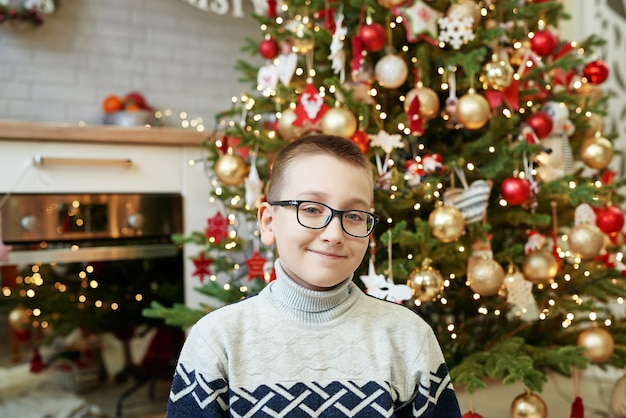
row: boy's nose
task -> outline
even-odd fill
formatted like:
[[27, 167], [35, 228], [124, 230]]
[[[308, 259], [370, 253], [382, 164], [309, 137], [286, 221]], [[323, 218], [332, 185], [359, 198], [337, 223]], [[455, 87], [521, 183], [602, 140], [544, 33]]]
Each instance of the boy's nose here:
[[322, 230], [321, 237], [326, 240], [331, 241], [342, 241], [345, 237], [342, 225], [341, 226], [341, 221], [339, 216], [332, 216], [328, 224]]

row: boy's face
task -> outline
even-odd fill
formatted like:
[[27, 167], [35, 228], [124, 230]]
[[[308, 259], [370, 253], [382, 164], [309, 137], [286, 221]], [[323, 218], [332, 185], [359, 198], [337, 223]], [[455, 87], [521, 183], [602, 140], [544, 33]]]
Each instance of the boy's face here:
[[[290, 206], [280, 207], [264, 202], [258, 212], [262, 242], [267, 246], [275, 242], [283, 269], [294, 281], [307, 288], [314, 290], [327, 290], [342, 282], [351, 275], [361, 262], [368, 247], [368, 237], [358, 239], [343, 232], [339, 217], [333, 217], [330, 223], [323, 229], [309, 229], [299, 224], [296, 215], [296, 208]], [[313, 155], [300, 157], [292, 161], [285, 172], [284, 186], [276, 200], [309, 200], [323, 203], [337, 210], [355, 210], [370, 211], [373, 195], [371, 177], [367, 171], [329, 155]]]

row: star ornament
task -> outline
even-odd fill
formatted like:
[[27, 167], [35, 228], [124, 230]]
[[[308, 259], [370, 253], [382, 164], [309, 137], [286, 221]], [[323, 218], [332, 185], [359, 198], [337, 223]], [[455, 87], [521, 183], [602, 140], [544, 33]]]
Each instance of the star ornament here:
[[404, 148], [404, 143], [401, 141], [403, 137], [399, 134], [390, 134], [382, 129], [378, 134], [369, 135], [371, 140], [370, 146], [377, 146], [381, 148], [388, 154], [392, 152], [396, 148]]
[[204, 277], [212, 274], [209, 267], [214, 260], [210, 258], [206, 258], [206, 254], [203, 250], [196, 259], [192, 259], [195, 269], [191, 275], [199, 277], [201, 283], [205, 282], [204, 281]]
[[229, 223], [228, 219], [223, 216], [221, 212], [217, 212], [217, 214], [213, 217], [208, 219], [208, 227], [206, 231], [206, 237], [210, 239], [213, 238], [215, 243], [219, 243], [220, 241], [228, 236], [228, 227]]
[[421, 39], [421, 35], [425, 33], [434, 37], [438, 37], [438, 22], [439, 18], [443, 17], [443, 13], [427, 5], [421, 0], [417, 0], [407, 5], [390, 9], [395, 16], [402, 16], [406, 29], [408, 42], [415, 42]]
[[254, 251], [252, 257], [245, 261], [248, 267], [248, 280], [251, 280], [257, 277], [263, 279], [265, 274], [265, 266], [267, 259], [263, 258], [258, 251]]

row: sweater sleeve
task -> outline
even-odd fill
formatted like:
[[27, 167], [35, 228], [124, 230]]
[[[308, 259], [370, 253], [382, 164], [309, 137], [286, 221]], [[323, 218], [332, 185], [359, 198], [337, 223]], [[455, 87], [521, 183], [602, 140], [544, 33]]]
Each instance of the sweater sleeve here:
[[228, 417], [228, 393], [229, 389], [227, 377], [222, 366], [223, 362], [203, 337], [207, 331], [201, 331], [202, 326], [199, 322], [191, 330], [182, 349], [173, 378], [167, 409], [167, 418], [174, 418], [183, 417], [187, 418], [200, 417]]
[[417, 360], [415, 372], [419, 374], [418, 387], [415, 388], [415, 396], [412, 407], [412, 417], [431, 418], [460, 418], [461, 414], [459, 405], [441, 349], [432, 330], [429, 330], [424, 346]]

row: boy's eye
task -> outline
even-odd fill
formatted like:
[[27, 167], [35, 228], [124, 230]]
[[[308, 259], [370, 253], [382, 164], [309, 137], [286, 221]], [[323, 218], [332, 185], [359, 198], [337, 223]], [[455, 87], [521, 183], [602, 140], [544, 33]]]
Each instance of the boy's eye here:
[[358, 212], [349, 212], [344, 214], [344, 218], [351, 221], [356, 222], [362, 222], [364, 219], [364, 215]]
[[303, 213], [312, 215], [319, 214], [325, 212], [324, 207], [320, 205], [311, 204], [307, 204], [305, 205], [301, 205], [300, 207], [300, 211], [304, 212]]

